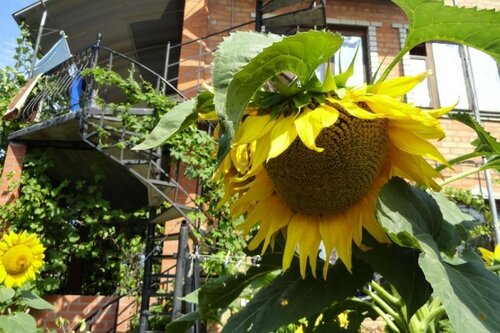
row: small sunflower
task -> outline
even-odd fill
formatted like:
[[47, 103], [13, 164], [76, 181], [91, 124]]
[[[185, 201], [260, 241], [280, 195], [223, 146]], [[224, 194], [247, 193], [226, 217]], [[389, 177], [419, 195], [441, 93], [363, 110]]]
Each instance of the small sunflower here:
[[0, 243], [0, 282], [3, 282], [6, 287], [16, 287], [20, 286], [29, 280], [34, 280], [43, 263], [45, 249], [37, 235], [28, 233], [25, 231], [19, 234], [12, 231], [4, 235]]
[[[281, 231], [286, 238], [282, 270], [288, 269], [296, 251], [299, 257], [301, 275], [305, 276], [307, 262], [315, 275], [318, 250], [323, 242], [327, 255], [335, 250], [346, 267], [351, 270], [352, 241], [362, 249], [362, 231], [364, 227], [378, 242], [390, 242], [375, 217], [376, 200], [381, 187], [393, 176], [399, 176], [434, 189], [440, 188], [433, 179], [441, 176], [425, 159], [431, 159], [447, 165], [445, 158], [428, 140], [443, 138], [445, 134], [437, 118], [450, 111], [453, 107], [431, 110], [424, 110], [402, 101], [403, 96], [430, 74], [426, 72], [413, 77], [400, 77], [369, 86], [337, 89], [327, 95], [322, 103], [313, 102], [295, 112], [282, 112], [277, 116], [263, 110], [247, 112], [240, 125], [230, 152], [221, 163], [215, 177], [223, 178], [225, 190], [224, 202], [230, 202], [233, 218], [246, 214], [246, 221], [239, 226], [247, 234], [255, 224], [260, 228], [249, 244], [251, 250], [263, 243], [263, 253]], [[322, 275], [326, 278], [329, 262], [325, 260]]]
[[478, 248], [482, 256], [482, 257], [486, 264], [491, 265], [499, 264], [500, 262], [500, 245], [497, 245], [494, 250], [495, 251], [489, 251], [488, 249], [481, 247]]

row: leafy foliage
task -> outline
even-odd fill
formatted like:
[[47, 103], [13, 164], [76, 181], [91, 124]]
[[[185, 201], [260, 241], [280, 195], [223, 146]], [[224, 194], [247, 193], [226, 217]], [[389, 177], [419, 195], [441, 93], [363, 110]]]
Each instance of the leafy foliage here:
[[440, 298], [445, 306], [448, 315], [454, 327], [469, 331], [491, 332], [500, 330], [498, 321], [495, 314], [500, 303], [500, 277], [485, 269], [483, 263], [478, 256], [467, 250], [455, 253], [454, 257], [443, 257], [441, 252], [442, 242], [439, 238], [445, 223], [435, 201], [423, 191], [411, 187], [399, 179], [395, 179], [385, 186], [380, 195], [380, 205], [378, 216], [381, 223], [388, 232], [392, 240], [402, 246], [416, 248], [421, 251], [418, 262], [426, 278], [433, 287], [434, 294]]
[[[44, 293], [54, 293], [109, 294], [126, 291], [136, 286], [141, 277], [140, 264], [138, 254], [143, 250], [142, 239], [143, 230], [138, 226], [125, 225], [125, 221], [134, 217], [110, 208], [109, 203], [104, 200], [99, 189], [99, 174], [94, 183], [79, 182], [73, 183], [66, 181], [55, 184], [47, 174], [52, 164], [44, 154], [31, 154], [26, 157], [21, 182], [21, 194], [19, 199], [10, 204], [0, 206], [0, 219], [6, 222], [4, 228], [10, 226], [14, 229], [28, 231], [43, 235], [43, 241], [47, 248], [46, 256], [47, 260], [41, 279], [37, 282], [37, 289]], [[81, 283], [73, 285], [79, 279]], [[143, 214], [138, 211], [139, 217]]]

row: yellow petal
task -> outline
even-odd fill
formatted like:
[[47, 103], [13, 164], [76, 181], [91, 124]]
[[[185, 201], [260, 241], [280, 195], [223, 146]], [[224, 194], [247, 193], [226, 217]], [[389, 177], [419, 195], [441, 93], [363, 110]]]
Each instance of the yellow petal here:
[[303, 222], [303, 214], [295, 214], [290, 221], [290, 223], [288, 224], [285, 249], [283, 256], [283, 271], [285, 271], [289, 268], [299, 241], [301, 237], [307, 230], [307, 224]]
[[304, 145], [310, 149], [321, 153], [324, 149], [316, 146], [315, 141], [322, 129], [332, 126], [337, 121], [339, 114], [337, 110], [331, 107], [325, 106], [318, 106], [316, 109], [303, 112], [294, 122], [297, 133]]
[[483, 258], [485, 262], [489, 263], [493, 263], [494, 259], [494, 254], [493, 252], [486, 249], [482, 247], [478, 247], [479, 252], [480, 251]]
[[311, 215], [300, 214], [296, 214], [294, 218], [301, 221], [301, 226], [296, 230], [300, 235], [298, 241], [298, 250], [299, 254], [300, 270], [302, 278], [305, 278], [306, 274], [307, 262], [308, 258], [312, 270], [313, 276], [316, 277], [316, 262], [321, 238], [319, 230], [319, 223], [320, 217]]
[[260, 138], [272, 130], [273, 126], [276, 124], [276, 120], [271, 118], [268, 114], [263, 116], [248, 116], [243, 122], [239, 128], [237, 132], [235, 140], [234, 139], [235, 144], [244, 144], [256, 140]]
[[360, 107], [354, 103], [352, 102], [339, 102], [340, 106], [344, 108], [349, 114], [357, 118], [362, 119], [368, 119], [366, 120], [374, 119], [382, 117], [381, 116], [374, 113], [366, 110]]
[[424, 156], [433, 159], [442, 163], [448, 165], [446, 160], [436, 147], [426, 140], [418, 135], [408, 131], [402, 129], [397, 127], [389, 126], [388, 131], [390, 140], [395, 146], [401, 150], [415, 155]]
[[494, 254], [494, 259], [495, 261], [499, 261], [500, 263], [500, 245], [498, 245], [495, 247]]
[[266, 237], [263, 247], [264, 251], [271, 241], [272, 237], [281, 229], [287, 226], [293, 216], [293, 212], [283, 200], [277, 196], [272, 196], [269, 201], [269, 205], [274, 208], [270, 212], [269, 218], [270, 224], [270, 231], [268, 237]]
[[334, 223], [332, 223], [332, 231], [338, 235], [335, 247], [338, 255], [348, 270], [351, 271], [352, 267], [352, 242], [353, 228], [356, 228], [357, 226], [355, 221], [350, 221], [341, 213], [336, 215], [336, 219]]
[[233, 164], [239, 173], [244, 173], [247, 169], [248, 168], [250, 163], [249, 159], [248, 146], [247, 144], [242, 144], [235, 147], [233, 147], [230, 151], [231, 159]]
[[392, 146], [388, 157], [391, 162], [393, 175], [400, 176], [414, 181], [421, 185], [432, 188], [436, 190], [440, 190], [440, 186], [432, 178], [441, 177], [440, 173], [430, 166], [422, 157], [403, 152]]
[[278, 156], [282, 153], [290, 146], [297, 136], [297, 132], [295, 126], [293, 125], [294, 119], [293, 117], [285, 117], [278, 120], [271, 132], [271, 147], [267, 158], [267, 162], [270, 159]]
[[333, 232], [332, 224], [336, 223], [335, 216], [331, 215], [332, 216], [324, 216], [320, 219], [319, 226], [319, 230], [323, 243], [325, 247], [325, 263], [323, 269], [323, 277], [326, 281], [329, 264], [329, 259], [331, 255], [336, 243], [339, 236], [337, 233]]
[[370, 88], [369, 88], [368, 92], [395, 97], [399, 97], [406, 94], [422, 81], [428, 76], [433, 73], [430, 71], [426, 71], [415, 76], [406, 76], [398, 77], [383, 81], [378, 83]]
[[452, 106], [431, 110], [426, 111], [428, 114], [435, 118], [438, 118], [446, 114], [454, 109], [458, 103], [458, 102]]

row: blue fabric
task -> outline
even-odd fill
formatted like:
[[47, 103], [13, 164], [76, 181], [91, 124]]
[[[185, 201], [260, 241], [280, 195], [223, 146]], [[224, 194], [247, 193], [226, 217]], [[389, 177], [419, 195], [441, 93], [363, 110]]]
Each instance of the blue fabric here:
[[57, 66], [71, 57], [71, 53], [67, 41], [65, 37], [61, 37], [61, 39], [47, 52], [43, 58], [36, 62], [33, 72], [33, 77], [41, 73], [45, 73]]
[[71, 112], [77, 112], [80, 108], [80, 93], [82, 92], [83, 88], [84, 81], [80, 75], [76, 75], [76, 76], [73, 81], [70, 88], [70, 108]]

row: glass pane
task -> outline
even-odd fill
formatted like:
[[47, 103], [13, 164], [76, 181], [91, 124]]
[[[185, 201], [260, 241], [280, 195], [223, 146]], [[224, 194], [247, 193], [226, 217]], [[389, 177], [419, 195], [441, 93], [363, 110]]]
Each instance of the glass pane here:
[[[428, 79], [427, 78], [423, 81], [407, 94], [407, 98], [409, 102], [415, 103], [415, 105], [422, 107], [431, 107], [431, 101], [428, 83]], [[411, 76], [419, 74], [427, 70], [427, 65], [425, 57], [418, 57], [412, 56], [410, 59], [410, 73], [407, 73]]]
[[452, 105], [458, 102], [457, 109], [470, 109], [467, 96], [463, 72], [458, 45], [451, 44], [433, 43], [432, 46], [433, 51], [436, 75], [440, 104], [442, 107]]
[[500, 111], [500, 98], [498, 98], [498, 94], [500, 91], [500, 78], [497, 63], [488, 55], [480, 51], [470, 48], [469, 48], [474, 79], [475, 86], [478, 100], [479, 108], [482, 111]]
[[340, 50], [336, 53], [332, 59], [333, 63], [334, 72], [339, 73], [345, 71], [349, 66], [359, 46], [359, 49], [356, 55], [355, 63], [354, 68], [354, 73], [352, 77], [348, 80], [347, 84], [352, 86], [362, 84], [366, 82], [365, 73], [365, 67], [363, 61], [363, 57], [364, 51], [362, 42], [362, 38], [358, 36], [344, 36], [344, 42]]

